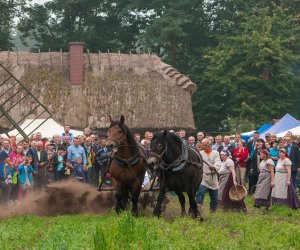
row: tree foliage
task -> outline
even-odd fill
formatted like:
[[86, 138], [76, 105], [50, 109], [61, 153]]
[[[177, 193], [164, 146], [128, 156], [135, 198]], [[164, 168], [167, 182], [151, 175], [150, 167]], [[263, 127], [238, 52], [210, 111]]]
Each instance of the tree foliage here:
[[[217, 47], [209, 50], [205, 57], [209, 63], [203, 75], [200, 87], [205, 90], [198, 94], [198, 99], [194, 104], [206, 106], [198, 113], [203, 127], [208, 128], [213, 126], [216, 131], [224, 129], [228, 130], [234, 118], [239, 118], [236, 122], [240, 124], [246, 121], [257, 125], [269, 120], [273, 117], [279, 117], [293, 109], [298, 95], [299, 81], [295, 76], [293, 71], [293, 67], [299, 60], [299, 55], [294, 54], [294, 49], [299, 38], [295, 36], [298, 32], [293, 25], [293, 18], [281, 7], [275, 5], [271, 7], [259, 8], [254, 8], [246, 13], [241, 12], [240, 15], [241, 24], [230, 34], [223, 34]], [[211, 119], [217, 122], [215, 124], [210, 124]], [[207, 95], [213, 102], [207, 102]]]
[[158, 9], [152, 9], [149, 7], [154, 5], [150, 3], [148, 7], [144, 6], [143, 12], [150, 11], [153, 13], [151, 21], [151, 25], [147, 26], [144, 33], [140, 36], [140, 40], [144, 49], [149, 49], [156, 53], [166, 61], [179, 70], [189, 75], [192, 64], [191, 57], [195, 54], [201, 55], [204, 48], [206, 48], [209, 44], [213, 44], [214, 42], [209, 36], [209, 22], [207, 13], [205, 11], [205, 0], [182, 0], [180, 1], [156, 1], [161, 3]]
[[49, 48], [56, 50], [61, 48], [66, 49], [70, 41], [81, 41], [86, 43], [88, 48], [92, 51], [105, 50], [109, 49], [114, 50], [127, 50], [134, 49], [137, 38], [143, 26], [143, 18], [141, 14], [127, 9], [129, 1], [125, 0], [106, 1], [100, 0], [77, 0], [73, 1], [67, 0], [54, 0], [41, 5], [37, 4], [24, 8], [24, 15], [18, 27], [23, 34], [23, 38], [30, 37], [37, 41], [37, 46], [44, 50]]
[[[91, 51], [121, 50], [125, 52], [131, 51], [151, 51], [161, 56], [163, 60], [191, 78], [198, 85], [198, 90], [193, 97], [194, 112], [197, 128], [207, 131], [241, 130], [252, 129], [273, 118], [278, 118], [287, 112], [296, 114], [300, 87], [299, 79], [300, 71], [299, 57], [300, 53], [300, 0], [209, 0], [180, 0], [176, 1], [158, 0], [147, 1], [143, 0], [53, 0], [41, 5], [23, 5], [23, 13], [18, 26], [23, 38], [31, 38], [37, 42], [36, 48], [57, 50], [61, 48], [66, 49], [70, 41], [83, 41]], [[8, 1], [0, 0], [1, 4]]]
[[0, 0], [0, 49], [3, 50], [7, 50], [13, 45], [11, 42], [11, 32], [14, 25], [14, 18], [20, 14], [20, 7], [24, 5], [26, 1], [22, 0]]

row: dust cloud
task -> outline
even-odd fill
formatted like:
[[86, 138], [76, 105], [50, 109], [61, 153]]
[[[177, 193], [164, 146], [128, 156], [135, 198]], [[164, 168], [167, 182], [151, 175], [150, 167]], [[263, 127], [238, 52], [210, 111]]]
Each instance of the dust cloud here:
[[51, 216], [70, 214], [105, 214], [109, 210], [114, 207], [115, 203], [114, 191], [106, 191], [98, 192], [96, 188], [87, 184], [70, 180], [71, 181], [60, 182], [51, 184], [42, 192], [32, 194], [32, 199], [20, 203], [16, 203], [0, 207], [0, 219], [11, 217], [26, 215]]

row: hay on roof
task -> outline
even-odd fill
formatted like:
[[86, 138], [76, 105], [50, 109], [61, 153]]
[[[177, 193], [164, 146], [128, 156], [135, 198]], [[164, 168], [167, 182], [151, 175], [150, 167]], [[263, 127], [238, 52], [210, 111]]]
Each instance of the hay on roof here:
[[[117, 119], [121, 114], [125, 115], [128, 126], [137, 131], [185, 128], [190, 131], [195, 129], [192, 108], [191, 96], [196, 90], [195, 84], [187, 77], [181, 74], [169, 65], [165, 64], [156, 55], [143, 54], [139, 55], [103, 53], [84, 54], [84, 85], [77, 87], [71, 87], [69, 81], [69, 53], [54, 53], [0, 52], [0, 63], [5, 64], [16, 77], [43, 103], [48, 107], [53, 114], [53, 118], [63, 124], [70, 124], [76, 128], [83, 128], [88, 126], [94, 129], [105, 129], [109, 125], [108, 114]], [[10, 111], [16, 121], [33, 108], [32, 104], [26, 103], [26, 99]], [[0, 81], [5, 79], [4, 73], [0, 71]], [[33, 117], [39, 113], [38, 109], [27, 118]], [[0, 101], [5, 100], [3, 96]]]

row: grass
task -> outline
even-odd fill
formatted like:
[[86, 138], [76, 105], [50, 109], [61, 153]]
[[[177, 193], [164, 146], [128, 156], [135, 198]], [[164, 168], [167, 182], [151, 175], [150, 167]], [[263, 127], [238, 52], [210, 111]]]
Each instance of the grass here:
[[26, 216], [15, 218], [11, 218], [0, 221], [0, 243], [1, 249], [99, 249], [300, 249], [300, 212], [284, 207], [273, 207], [270, 214], [264, 215], [261, 210], [252, 208], [253, 201], [251, 197], [246, 198], [246, 203], [249, 210], [248, 214], [235, 213], [219, 211], [213, 214], [209, 213], [206, 205], [204, 213], [205, 220], [201, 222], [187, 218], [181, 218], [177, 216], [179, 214], [177, 202], [172, 196], [171, 201], [167, 208], [166, 219], [157, 219], [147, 214], [134, 219], [128, 211], [118, 216], [113, 211], [106, 215], [89, 215], [59, 216], [51, 218], [32, 216]]

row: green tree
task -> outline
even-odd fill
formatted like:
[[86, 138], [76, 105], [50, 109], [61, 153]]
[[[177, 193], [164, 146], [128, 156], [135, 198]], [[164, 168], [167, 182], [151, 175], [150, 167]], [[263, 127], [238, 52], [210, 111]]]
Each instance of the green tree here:
[[143, 16], [133, 11], [129, 11], [127, 7], [130, 1], [124, 0], [107, 1], [103, 0], [78, 0], [74, 1], [64, 0], [54, 0], [41, 5], [35, 5], [24, 8], [24, 14], [17, 28], [23, 33], [23, 38], [29, 37], [37, 41], [37, 47], [46, 50], [50, 47], [53, 51], [62, 48], [67, 49], [69, 41], [81, 41], [86, 43], [88, 48], [92, 51], [120, 50], [126, 51], [133, 50], [140, 31], [143, 27]]
[[0, 0], [0, 49], [3, 50], [8, 50], [13, 45], [11, 42], [11, 31], [14, 26], [14, 17], [18, 15], [20, 10], [20, 7], [24, 5], [26, 1], [22, 0]]
[[71, 0], [53, 0], [42, 5], [27, 6], [24, 10], [24, 14], [18, 26], [24, 37], [28, 37], [37, 41], [36, 48], [57, 50], [61, 48], [66, 49], [69, 41], [83, 41], [91, 51], [119, 50], [124, 51], [134, 50], [151, 51], [159, 55], [163, 60], [191, 78], [199, 88], [193, 98], [194, 115], [197, 127], [207, 131], [242, 130], [251, 129], [273, 117], [277, 118], [288, 111], [295, 114], [297, 94], [300, 88], [297, 72], [299, 68], [300, 42], [299, 36], [300, 28], [300, 0], [209, 0], [180, 0], [176, 1], [158, 0], [145, 1], [141, 0]]
[[[287, 14], [283, 8], [279, 6], [272, 5], [272, 7], [258, 8], [252, 8], [250, 12], [245, 13], [241, 12], [239, 17], [242, 21], [236, 30], [233, 34], [220, 36], [220, 41], [218, 46], [207, 53], [206, 58], [208, 65], [203, 75], [201, 85], [201, 93], [197, 95], [195, 104], [202, 106], [198, 114], [199, 123], [203, 129], [230, 130], [230, 126], [235, 128], [240, 124], [247, 123], [251, 127], [261, 124], [261, 122], [268, 121], [272, 118], [281, 116], [294, 107], [296, 99], [299, 82], [293, 71], [293, 65], [299, 61], [299, 55], [294, 54], [294, 48], [299, 39], [295, 34], [297, 34], [297, 29], [293, 24], [293, 19], [291, 15]], [[213, 125], [210, 121], [214, 121]]]
[[143, 12], [153, 13], [149, 19], [150, 25], [148, 26], [140, 37], [140, 41], [144, 50], [149, 49], [160, 56], [165, 61], [185, 74], [189, 75], [191, 66], [191, 55], [202, 52], [199, 48], [207, 46], [211, 41], [210, 37], [207, 36], [209, 27], [208, 22], [207, 15], [205, 11], [205, 1], [193, 0], [183, 0], [179, 1], [158, 1], [150, 2], [147, 6], [143, 5]]

